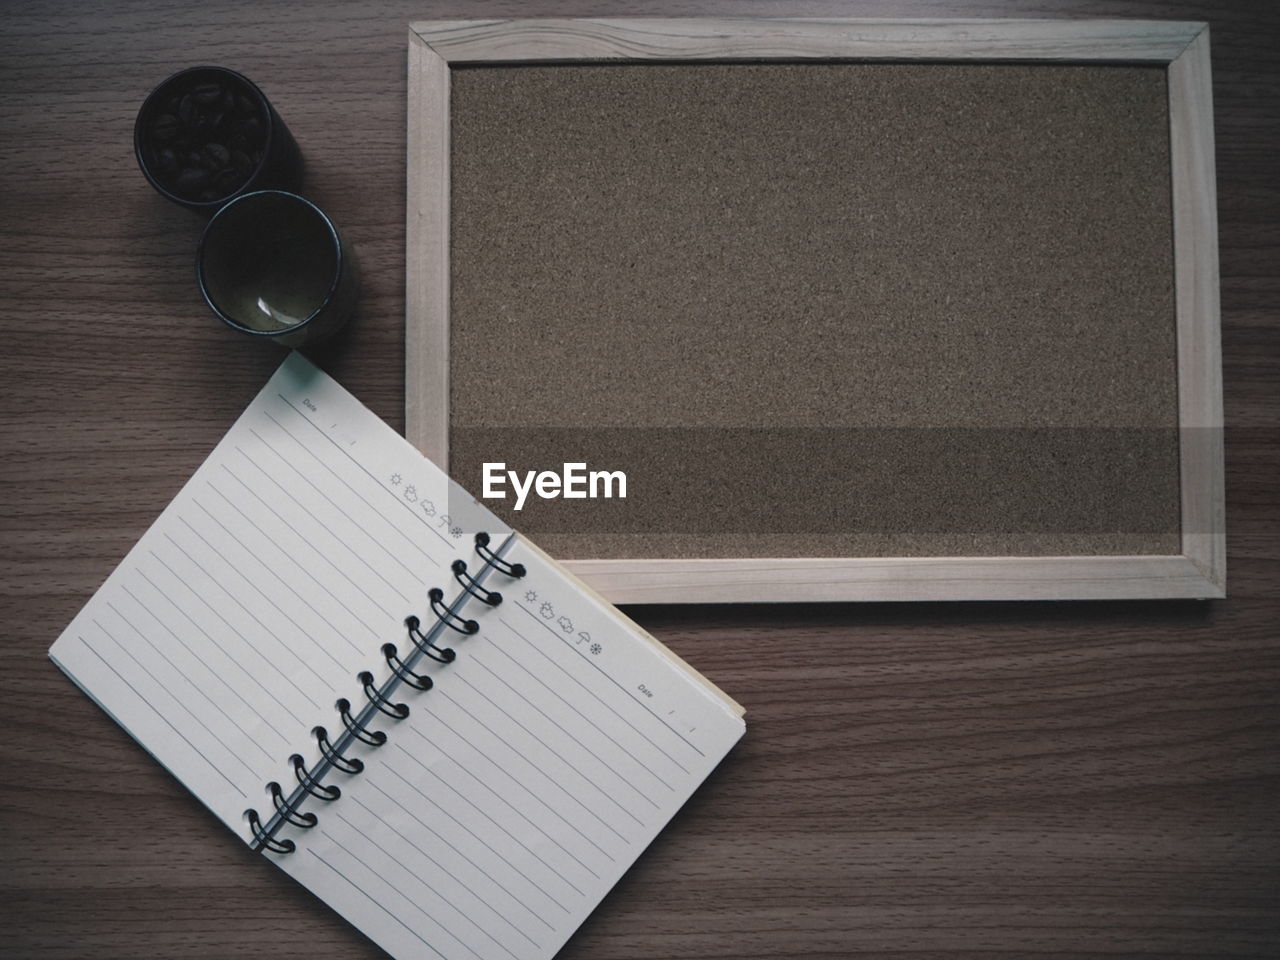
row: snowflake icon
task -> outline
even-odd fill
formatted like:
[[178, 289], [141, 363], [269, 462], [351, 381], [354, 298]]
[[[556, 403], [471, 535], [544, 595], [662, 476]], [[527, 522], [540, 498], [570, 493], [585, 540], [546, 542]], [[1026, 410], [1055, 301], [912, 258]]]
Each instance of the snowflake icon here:
[[592, 643], [589, 649], [592, 654], [598, 656], [602, 651], [602, 646], [598, 643]]
[[552, 620], [555, 616], [554, 609], [549, 601], [544, 601], [541, 606], [539, 612], [542, 617], [547, 620]]
[[462, 537], [463, 531], [461, 527], [455, 526], [450, 529], [450, 533], [453, 538], [458, 539]]
[[394, 486], [399, 486], [402, 481], [402, 476], [398, 473], [394, 473], [390, 478], [390, 483]]
[[566, 616], [560, 616], [557, 622], [564, 633], [573, 633], [573, 625], [571, 620]]
[[407, 485], [404, 489], [403, 494], [405, 499], [410, 502], [415, 502], [418, 498], [416, 487], [413, 485]]
[[526, 601], [530, 603], [536, 602], [538, 598], [537, 592], [531, 589], [526, 592], [525, 597]]

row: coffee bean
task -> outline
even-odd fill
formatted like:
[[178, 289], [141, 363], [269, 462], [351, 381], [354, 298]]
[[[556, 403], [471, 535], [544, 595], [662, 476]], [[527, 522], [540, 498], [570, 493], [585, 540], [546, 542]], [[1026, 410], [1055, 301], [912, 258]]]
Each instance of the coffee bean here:
[[160, 150], [156, 156], [155, 161], [156, 165], [160, 172], [167, 174], [172, 174], [177, 172], [179, 166], [176, 154], [172, 149], [165, 148]]
[[218, 143], [209, 143], [204, 150], [204, 158], [210, 167], [217, 169], [221, 169], [227, 166], [231, 159], [230, 152], [226, 147]]
[[210, 172], [200, 167], [189, 167], [181, 171], [176, 180], [176, 186], [179, 192], [188, 196], [195, 195], [210, 183]]
[[214, 175], [213, 180], [214, 187], [223, 195], [231, 193], [245, 181], [245, 177], [233, 168], [228, 168], [220, 171]]
[[198, 104], [208, 105], [216, 103], [222, 97], [222, 90], [219, 83], [212, 81], [208, 81], [196, 85], [192, 90], [192, 95]]
[[181, 85], [158, 101], [142, 150], [149, 169], [176, 193], [190, 200], [208, 200], [204, 193], [211, 192], [218, 197], [229, 197], [244, 186], [261, 164], [267, 144], [269, 121], [267, 110], [248, 88], [234, 82], [209, 79]]
[[180, 125], [178, 119], [170, 114], [160, 114], [151, 122], [151, 135], [156, 141], [166, 142], [174, 139], [180, 131]]

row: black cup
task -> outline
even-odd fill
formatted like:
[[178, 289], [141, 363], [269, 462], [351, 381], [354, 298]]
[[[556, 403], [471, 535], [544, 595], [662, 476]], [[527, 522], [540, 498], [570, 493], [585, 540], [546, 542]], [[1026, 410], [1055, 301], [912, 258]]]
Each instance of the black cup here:
[[241, 74], [223, 67], [201, 66], [182, 70], [162, 82], [144, 101], [135, 122], [134, 139], [136, 161], [149, 182], [163, 197], [194, 210], [211, 213], [238, 195], [269, 188], [296, 189], [302, 176], [302, 158], [295, 139], [260, 89]]
[[197, 250], [197, 281], [208, 306], [229, 326], [243, 333], [291, 347], [318, 342], [336, 333], [353, 315], [359, 286], [358, 268], [354, 256], [327, 215], [307, 199], [284, 191], [262, 191], [238, 196], [215, 214], [204, 228]]

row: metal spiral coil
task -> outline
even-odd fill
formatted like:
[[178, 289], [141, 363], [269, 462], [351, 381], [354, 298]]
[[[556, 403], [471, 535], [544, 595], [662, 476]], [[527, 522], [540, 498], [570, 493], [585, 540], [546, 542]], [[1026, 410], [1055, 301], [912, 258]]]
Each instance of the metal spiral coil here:
[[455, 578], [467, 593], [489, 606], [495, 607], [502, 603], [502, 596], [500, 592], [487, 590], [479, 585], [478, 581], [467, 573], [467, 563], [459, 558], [452, 563], [451, 568]]
[[486, 567], [490, 567], [512, 578], [518, 579], [524, 577], [527, 571], [524, 565], [519, 563], [511, 563], [502, 559], [489, 548], [490, 538], [489, 533], [480, 532], [475, 535], [475, 550], [485, 562]]
[[435, 624], [425, 632], [418, 616], [406, 617], [407, 638], [413, 649], [402, 659], [395, 644], [385, 642], [380, 649], [391, 674], [379, 685], [369, 670], [356, 675], [368, 702], [356, 713], [349, 699], [339, 698], [335, 703], [343, 732], [332, 740], [323, 725], [312, 728], [321, 758], [309, 768], [301, 753], [288, 757], [298, 784], [287, 796], [279, 781], [267, 783], [275, 813], [265, 824], [255, 809], [245, 811], [255, 850], [287, 855], [297, 850], [294, 840], [275, 837], [284, 825], [305, 829], [317, 825], [318, 815], [298, 809], [309, 796], [329, 803], [341, 797], [339, 786], [321, 782], [331, 769], [353, 776], [365, 770], [364, 761], [344, 753], [357, 742], [373, 749], [388, 741], [386, 732], [369, 727], [379, 713], [396, 721], [409, 717], [410, 706], [391, 699], [401, 683], [423, 693], [435, 685], [431, 676], [413, 669], [421, 657], [443, 665], [454, 662], [457, 652], [436, 642], [444, 628], [469, 636], [480, 630], [477, 620], [465, 618], [456, 611], [472, 597], [491, 608], [502, 603], [502, 594], [483, 586], [484, 577], [492, 570], [515, 580], [526, 575], [524, 564], [508, 562], [501, 557], [511, 537], [496, 552], [489, 548], [490, 538], [486, 532], [475, 535], [475, 550], [484, 563], [475, 575], [469, 573], [467, 563], [459, 558], [450, 567], [462, 591], [447, 605], [441, 588], [430, 588], [428, 597]]
[[397, 654], [397, 647], [391, 643], [385, 643], [381, 649], [384, 657], [393, 673], [410, 686], [420, 691], [426, 691], [432, 689], [433, 681], [430, 676], [413, 672]]

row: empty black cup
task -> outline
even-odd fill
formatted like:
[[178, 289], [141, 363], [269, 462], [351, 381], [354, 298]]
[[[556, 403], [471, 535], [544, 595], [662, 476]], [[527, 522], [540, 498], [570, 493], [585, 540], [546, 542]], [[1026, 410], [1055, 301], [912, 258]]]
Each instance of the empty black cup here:
[[211, 213], [238, 195], [266, 188], [295, 189], [301, 180], [302, 158], [295, 139], [260, 89], [241, 74], [223, 67], [201, 66], [179, 71], [160, 84], [144, 101], [135, 122], [134, 139], [136, 161], [149, 182], [164, 197], [191, 209]]
[[201, 291], [212, 311], [234, 330], [291, 347], [320, 341], [337, 332], [354, 313], [359, 284], [357, 263], [329, 217], [307, 199], [284, 191], [261, 191], [239, 196], [219, 210], [206, 224], [197, 249], [197, 279]]

